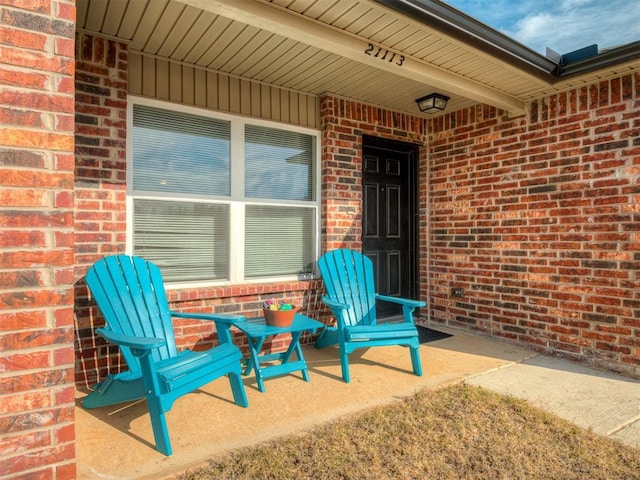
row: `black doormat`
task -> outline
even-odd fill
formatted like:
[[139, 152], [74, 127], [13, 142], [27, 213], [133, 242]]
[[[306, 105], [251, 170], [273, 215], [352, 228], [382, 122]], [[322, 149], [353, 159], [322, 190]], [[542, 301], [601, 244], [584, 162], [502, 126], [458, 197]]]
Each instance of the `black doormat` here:
[[447, 338], [452, 336], [452, 335], [429, 328], [424, 326], [416, 325], [419, 335], [419, 341], [421, 344], [435, 341]]

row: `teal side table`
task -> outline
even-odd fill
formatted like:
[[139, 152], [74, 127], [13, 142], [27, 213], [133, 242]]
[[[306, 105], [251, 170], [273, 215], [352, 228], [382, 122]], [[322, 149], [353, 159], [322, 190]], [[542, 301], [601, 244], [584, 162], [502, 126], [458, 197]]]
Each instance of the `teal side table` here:
[[[286, 327], [276, 327], [267, 325], [263, 317], [250, 318], [233, 322], [236, 327], [247, 335], [250, 356], [247, 360], [244, 375], [249, 375], [254, 369], [258, 387], [261, 392], [265, 392], [264, 379], [287, 374], [296, 371], [301, 371], [303, 379], [308, 382], [309, 380], [307, 363], [304, 358], [299, 341], [303, 331], [313, 331], [324, 328], [324, 324], [301, 314], [296, 314], [291, 325]], [[260, 352], [265, 341], [268, 337], [285, 333], [291, 333], [291, 339], [288, 349], [284, 352], [260, 355]], [[280, 360], [280, 364], [264, 365], [262, 364]], [[295, 350], [297, 360], [292, 360], [292, 355]]]

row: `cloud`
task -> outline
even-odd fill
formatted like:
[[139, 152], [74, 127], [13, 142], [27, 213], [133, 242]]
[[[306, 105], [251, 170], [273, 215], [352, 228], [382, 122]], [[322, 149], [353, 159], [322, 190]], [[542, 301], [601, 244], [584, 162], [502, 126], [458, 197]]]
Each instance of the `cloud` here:
[[601, 48], [616, 46], [640, 40], [640, 3], [636, 0], [610, 0], [604, 3], [600, 0], [484, 0], [449, 0], [449, 4], [543, 55], [548, 47], [560, 53], [567, 53], [596, 43]]
[[547, 46], [560, 53], [565, 53], [597, 43], [600, 48], [609, 47], [640, 40], [640, 3], [615, 0], [608, 3], [605, 12], [602, 3], [588, 0], [566, 0], [548, 6], [539, 12], [531, 14], [518, 21], [513, 28], [506, 31], [505, 33], [537, 51], [543, 53]]

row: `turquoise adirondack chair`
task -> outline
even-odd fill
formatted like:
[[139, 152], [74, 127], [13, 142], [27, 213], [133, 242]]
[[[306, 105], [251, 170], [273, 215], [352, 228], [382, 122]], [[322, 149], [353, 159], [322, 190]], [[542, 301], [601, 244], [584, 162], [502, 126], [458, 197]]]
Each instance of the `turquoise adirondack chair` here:
[[[355, 349], [379, 346], [400, 345], [409, 347], [411, 356], [413, 371], [418, 376], [423, 375], [419, 353], [419, 336], [413, 320], [413, 312], [416, 308], [425, 306], [425, 302], [376, 294], [372, 261], [357, 251], [341, 249], [326, 253], [317, 263], [325, 285], [327, 295], [323, 297], [323, 301], [332, 311], [336, 319], [336, 327], [326, 327], [315, 343], [316, 349], [338, 344], [339, 348], [343, 380], [348, 383], [350, 379], [348, 357]], [[396, 303], [402, 306], [403, 321], [398, 323], [378, 323], [376, 315], [376, 300]]]
[[[241, 351], [233, 344], [229, 328], [235, 316], [180, 313], [170, 311], [166, 297], [163, 281], [158, 267], [142, 258], [122, 255], [106, 257], [96, 263], [87, 271], [86, 280], [93, 297], [104, 317], [107, 325], [96, 330], [106, 340], [119, 346], [128, 366], [128, 371], [111, 375], [97, 386], [82, 402], [84, 408], [93, 408], [146, 398], [157, 450], [168, 456], [172, 453], [165, 416], [176, 399], [222, 376], [228, 376], [235, 404], [247, 408], [248, 403], [241, 377]], [[171, 317], [190, 318], [215, 321], [220, 344], [205, 352], [177, 351]]]

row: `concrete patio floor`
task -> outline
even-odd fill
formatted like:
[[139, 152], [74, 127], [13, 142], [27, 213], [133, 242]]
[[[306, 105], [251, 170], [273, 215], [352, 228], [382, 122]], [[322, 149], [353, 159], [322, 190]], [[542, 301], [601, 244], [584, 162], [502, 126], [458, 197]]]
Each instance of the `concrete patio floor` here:
[[[84, 393], [77, 394], [76, 422], [78, 478], [82, 480], [109, 479], [156, 479], [170, 478], [191, 468], [206, 464], [208, 459], [240, 447], [258, 444], [290, 433], [301, 432], [314, 426], [366, 408], [395, 401], [425, 388], [434, 388], [474, 378], [487, 373], [503, 371], [503, 367], [519, 364], [538, 356], [531, 351], [484, 337], [436, 326], [436, 330], [452, 334], [449, 338], [423, 344], [421, 350], [424, 374], [421, 378], [412, 374], [409, 351], [401, 347], [379, 347], [354, 353], [351, 357], [351, 384], [342, 382], [337, 350], [333, 348], [318, 350], [309, 345], [303, 348], [309, 368], [310, 383], [305, 382], [298, 373], [266, 380], [266, 393], [259, 393], [253, 375], [244, 378], [250, 408], [237, 407], [233, 402], [228, 380], [222, 378], [193, 393], [178, 399], [167, 417], [173, 452], [170, 458], [155, 451], [147, 408], [144, 401], [86, 411], [79, 405]], [[631, 379], [628, 386], [633, 389], [637, 384]]]

